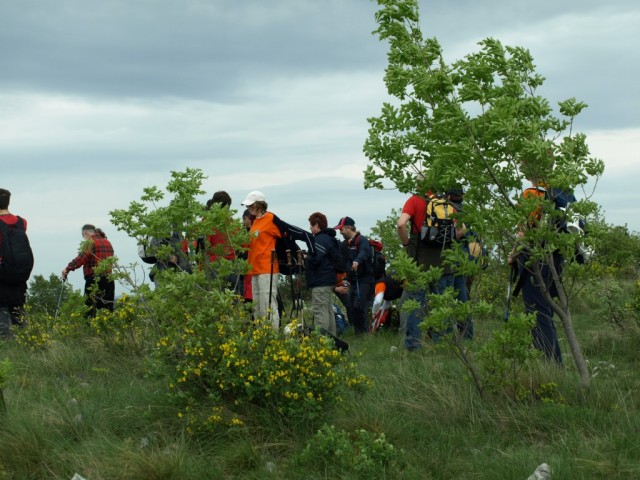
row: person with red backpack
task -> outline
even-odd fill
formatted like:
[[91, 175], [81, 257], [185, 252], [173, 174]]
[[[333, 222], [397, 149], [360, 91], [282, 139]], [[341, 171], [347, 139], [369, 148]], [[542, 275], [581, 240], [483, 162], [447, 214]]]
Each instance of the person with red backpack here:
[[26, 300], [27, 282], [33, 267], [33, 255], [26, 232], [27, 226], [27, 220], [13, 214], [8, 210], [11, 193], [5, 189], [0, 189], [0, 338], [7, 338], [11, 336], [10, 327], [15, 324], [23, 328], [26, 324], [23, 317], [24, 305]]
[[346, 250], [346, 255], [348, 263], [347, 279], [349, 283], [349, 297], [347, 311], [349, 322], [353, 325], [356, 336], [369, 332], [368, 320], [374, 293], [373, 254], [372, 248], [367, 238], [362, 235], [356, 230], [355, 221], [351, 218], [345, 215], [334, 228], [340, 232], [344, 239], [340, 247]]
[[99, 274], [94, 271], [100, 262], [114, 256], [114, 251], [111, 243], [102, 230], [91, 224], [85, 224], [81, 230], [84, 241], [78, 256], [71, 260], [62, 272], [62, 278], [66, 281], [69, 272], [82, 267], [85, 281], [85, 302], [89, 309], [86, 314], [87, 318], [94, 317], [99, 309], [113, 311], [115, 296], [115, 282], [109, 277], [111, 270]]

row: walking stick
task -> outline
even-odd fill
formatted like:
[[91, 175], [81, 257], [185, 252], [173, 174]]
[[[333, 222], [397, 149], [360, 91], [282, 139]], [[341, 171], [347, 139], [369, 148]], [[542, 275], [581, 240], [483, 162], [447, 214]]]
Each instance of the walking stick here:
[[302, 275], [303, 255], [303, 251], [298, 249], [297, 253], [298, 271], [298, 277], [297, 281], [299, 282], [298, 287], [298, 298], [297, 309], [296, 313], [300, 313], [300, 317], [303, 324], [304, 309], [303, 308], [302, 283]]
[[517, 269], [512, 266], [510, 269], [509, 277], [509, 281], [507, 293], [507, 299], [506, 308], [504, 316], [504, 321], [507, 322], [509, 318], [510, 310], [510, 304], [512, 295], [513, 283], [517, 273]]
[[67, 279], [63, 277], [61, 282], [61, 286], [58, 298], [57, 305], [55, 313], [54, 320], [57, 320], [58, 316], [59, 308], [60, 308], [62, 295], [64, 288], [65, 282], [66, 284]]
[[293, 268], [291, 250], [287, 248], [286, 252], [287, 258], [287, 264], [289, 271], [289, 279], [291, 287], [291, 299], [292, 303], [290, 315], [290, 320], [293, 319], [294, 311], [296, 304], [296, 299], [294, 290], [293, 277]]
[[268, 314], [267, 319], [270, 324], [271, 321], [271, 304], [272, 304], [271, 300], [273, 289], [274, 264], [276, 257], [276, 249], [271, 250], [270, 267], [270, 272], [269, 293], [267, 309]]

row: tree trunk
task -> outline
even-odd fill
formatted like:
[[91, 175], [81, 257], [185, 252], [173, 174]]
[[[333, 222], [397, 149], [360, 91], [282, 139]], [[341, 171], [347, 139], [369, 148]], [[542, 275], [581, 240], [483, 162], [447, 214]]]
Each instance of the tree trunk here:
[[[580, 384], [583, 389], [587, 389], [590, 384], [590, 374], [576, 334], [573, 326], [571, 313], [567, 296], [562, 283], [562, 279], [557, 270], [553, 258], [553, 254], [549, 254], [546, 260], [551, 271], [552, 281], [556, 287], [558, 295], [558, 302], [555, 301], [548, 288], [543, 287], [543, 292], [545, 297], [562, 322], [563, 328], [569, 344], [574, 362], [580, 378]], [[537, 261], [533, 269], [539, 285], [547, 286], [541, 272], [540, 265]]]

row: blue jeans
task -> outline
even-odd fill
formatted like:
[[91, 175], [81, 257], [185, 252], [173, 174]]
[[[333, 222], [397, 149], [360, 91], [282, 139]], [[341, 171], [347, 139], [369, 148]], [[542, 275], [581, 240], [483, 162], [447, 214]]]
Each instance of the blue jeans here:
[[[420, 308], [415, 309], [408, 314], [407, 321], [407, 328], [405, 342], [405, 347], [409, 350], [415, 350], [421, 347], [421, 341], [422, 333], [419, 324], [422, 322], [427, 304], [426, 290], [419, 290], [417, 291], [408, 293], [407, 299], [415, 300], [420, 303]], [[443, 274], [440, 278], [437, 284], [430, 287], [430, 293], [439, 295], [443, 293], [447, 287], [454, 286], [454, 274]], [[436, 343], [439, 339], [439, 335], [435, 332], [430, 332], [432, 338]]]
[[[554, 312], [552, 307], [545, 297], [540, 286], [536, 282], [535, 276], [530, 272], [525, 270], [520, 274], [525, 276], [523, 280], [522, 289], [522, 294], [526, 313], [535, 313], [536, 317], [536, 324], [532, 331], [533, 343], [534, 347], [543, 352], [547, 359], [555, 361], [558, 365], [562, 365], [562, 355], [553, 318]], [[543, 277], [547, 285], [551, 285], [551, 275], [547, 264], [541, 267]]]
[[[461, 303], [465, 303], [469, 301], [469, 293], [467, 289], [467, 276], [458, 275], [460, 276], [455, 276], [453, 285], [457, 293], [457, 298]], [[462, 337], [466, 339], [473, 339], [474, 335], [474, 327], [473, 318], [469, 316], [466, 320], [457, 322], [457, 328]]]

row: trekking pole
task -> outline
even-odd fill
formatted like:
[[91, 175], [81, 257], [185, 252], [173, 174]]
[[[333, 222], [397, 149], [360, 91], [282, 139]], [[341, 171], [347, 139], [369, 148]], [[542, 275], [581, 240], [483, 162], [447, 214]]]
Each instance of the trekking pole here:
[[267, 308], [268, 315], [267, 319], [270, 324], [271, 314], [271, 300], [273, 289], [274, 264], [276, 256], [276, 249], [271, 250], [270, 267], [270, 275], [269, 290], [269, 294]]
[[57, 321], [59, 309], [61, 304], [62, 294], [63, 294], [64, 286], [67, 280], [64, 276], [61, 282], [61, 286], [58, 298], [57, 305], [54, 317], [54, 321]]
[[289, 280], [291, 288], [291, 303], [292, 301], [290, 316], [290, 320], [293, 319], [294, 311], [296, 305], [296, 301], [293, 280], [293, 268], [291, 250], [287, 248], [286, 252], [287, 260], [287, 264], [289, 271]]
[[509, 274], [509, 282], [507, 292], [507, 299], [506, 308], [503, 321], [508, 322], [510, 311], [510, 305], [512, 294], [513, 284], [516, 274], [516, 268], [511, 266]]
[[299, 283], [298, 288], [298, 297], [297, 314], [299, 311], [302, 323], [304, 323], [303, 319], [304, 315], [303, 303], [302, 288], [302, 271], [303, 253], [302, 249], [297, 251], [298, 273], [298, 279], [297, 279]]

